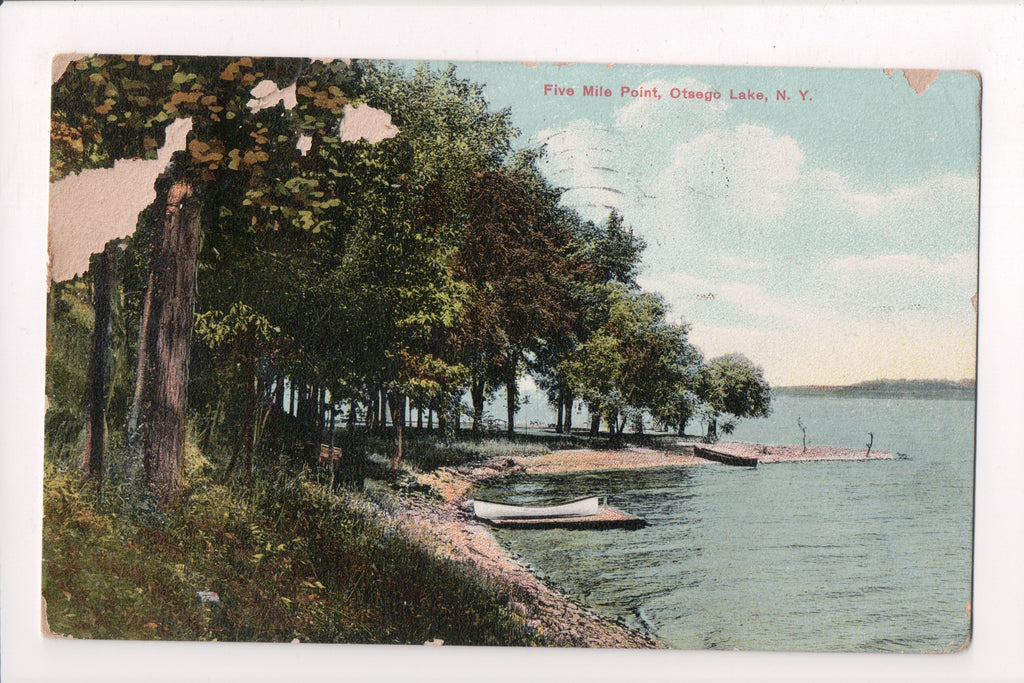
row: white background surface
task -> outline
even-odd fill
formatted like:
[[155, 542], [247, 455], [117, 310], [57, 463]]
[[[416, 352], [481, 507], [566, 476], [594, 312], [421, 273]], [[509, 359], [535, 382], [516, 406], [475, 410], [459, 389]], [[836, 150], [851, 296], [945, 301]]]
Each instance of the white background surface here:
[[[1020, 4], [966, 5], [761, 5], [612, 7], [578, 4], [555, 8], [533, 5], [419, 7], [408, 3], [379, 9], [345, 4], [6, 3], [0, 10], [0, 373], [7, 389], [0, 398], [0, 625], [3, 681], [365, 680], [483, 680], [910, 681], [1020, 681], [1024, 676], [1024, 319], [1024, 10]], [[983, 82], [981, 236], [974, 638], [966, 652], [949, 655], [833, 655], [782, 653], [654, 652], [294, 645], [93, 642], [42, 639], [39, 633], [47, 180], [50, 54], [81, 52], [523, 60], [844, 67], [907, 67], [979, 70]]]

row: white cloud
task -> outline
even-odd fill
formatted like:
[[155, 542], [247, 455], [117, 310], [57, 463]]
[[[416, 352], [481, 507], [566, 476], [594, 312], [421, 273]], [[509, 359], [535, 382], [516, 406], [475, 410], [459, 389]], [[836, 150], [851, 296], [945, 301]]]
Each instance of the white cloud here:
[[957, 315], [968, 313], [971, 297], [977, 292], [977, 255], [973, 253], [959, 253], [946, 258], [932, 259], [916, 254], [899, 254], [875, 256], [853, 256], [835, 260], [823, 269], [822, 286], [823, 294], [830, 293], [832, 300], [866, 312], [909, 314], [923, 312], [946, 315], [953, 311]]
[[746, 124], [742, 124], [734, 129], [717, 129], [680, 144], [674, 148], [670, 165], [661, 175], [659, 182], [659, 194], [671, 198], [671, 203], [683, 210], [696, 204], [703, 207], [702, 212], [723, 221], [730, 221], [739, 218], [748, 221], [777, 217], [787, 210], [793, 198], [792, 188], [800, 176], [804, 155], [792, 138], [776, 135], [768, 128]]
[[675, 272], [656, 278], [641, 278], [640, 283], [644, 289], [662, 294], [670, 306], [670, 315], [684, 319], [731, 322], [736, 322], [738, 318], [748, 321], [752, 326], [779, 325], [802, 319], [807, 314], [794, 303], [770, 294], [759, 284], [724, 278], [705, 278], [682, 272]]
[[657, 89], [662, 99], [640, 98], [617, 110], [613, 124], [616, 129], [635, 132], [655, 130], [660, 134], [670, 134], [677, 130], [679, 135], [671, 136], [677, 139], [691, 135], [695, 131], [722, 124], [724, 113], [730, 106], [726, 100], [713, 100], [670, 98], [671, 89], [688, 90], [704, 94], [714, 92], [713, 88], [691, 77], [674, 81], [658, 79], [643, 82], [638, 88], [646, 90]]
[[[692, 323], [692, 340], [710, 356], [740, 351], [764, 366], [768, 376], [778, 383], [853, 382], [875, 377], [965, 377], [973, 373], [975, 321], [969, 298], [976, 292], [977, 180], [945, 173], [889, 187], [862, 185], [832, 168], [811, 163], [798, 141], [763, 125], [725, 123], [724, 107], [685, 108], [663, 100], [636, 100], [619, 109], [608, 127], [585, 119], [546, 133], [549, 152], [546, 170], [557, 184], [571, 187], [564, 200], [589, 218], [601, 219], [613, 205], [648, 243], [642, 287], [662, 294], [670, 306], [670, 317]], [[650, 81], [643, 86], [665, 89], [662, 81]]]

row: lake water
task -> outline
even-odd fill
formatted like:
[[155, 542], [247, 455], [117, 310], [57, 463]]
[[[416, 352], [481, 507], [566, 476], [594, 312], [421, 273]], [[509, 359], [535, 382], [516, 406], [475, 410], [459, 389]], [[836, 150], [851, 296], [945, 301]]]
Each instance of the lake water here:
[[772, 417], [741, 422], [731, 439], [765, 443], [800, 444], [799, 417], [812, 444], [863, 447], [874, 432], [874, 449], [903, 454], [896, 460], [764, 464], [752, 469], [713, 464], [684, 468], [504, 478], [477, 492], [483, 497], [523, 504], [570, 499], [590, 494], [606, 495], [611, 505], [647, 519], [649, 526], [637, 531], [496, 530], [498, 540], [544, 577], [595, 609], [644, 629], [669, 647], [829, 651], [940, 651], [960, 647], [969, 637], [970, 621], [974, 440], [974, 402], [957, 400], [904, 399], [895, 400], [777, 396]]

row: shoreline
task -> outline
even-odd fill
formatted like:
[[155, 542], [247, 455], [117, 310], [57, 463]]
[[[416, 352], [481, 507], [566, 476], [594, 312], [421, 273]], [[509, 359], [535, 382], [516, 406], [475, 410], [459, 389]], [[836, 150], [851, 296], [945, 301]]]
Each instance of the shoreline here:
[[[475, 483], [510, 474], [546, 474], [668, 467], [707, 466], [715, 463], [694, 455], [693, 444], [683, 444], [671, 451], [637, 447], [614, 450], [573, 449], [512, 457], [495, 457], [470, 465], [442, 468], [415, 476], [418, 482], [433, 495], [403, 496], [402, 522], [416, 541], [439, 557], [474, 569], [509, 591], [509, 609], [557, 647], [635, 648], [649, 649], [666, 647], [644, 632], [586, 606], [559, 588], [542, 580], [520, 560], [514, 557], [495, 539], [489, 527], [473, 518], [466, 496]], [[874, 450], [868, 458], [866, 451], [832, 447], [771, 446], [738, 442], [721, 442], [715, 448], [767, 462], [788, 462], [892, 459], [892, 453]]]
[[473, 518], [465, 503], [465, 495], [474, 483], [505, 474], [527, 471], [523, 466], [495, 458], [473, 467], [443, 468], [417, 477], [418, 481], [438, 497], [433, 501], [426, 496], [403, 496], [402, 522], [412, 538], [439, 557], [474, 569], [510, 592], [507, 608], [556, 647], [664, 649], [663, 645], [641, 631], [584, 605], [559, 588], [541, 579], [520, 560], [512, 556], [494, 537], [487, 526]]

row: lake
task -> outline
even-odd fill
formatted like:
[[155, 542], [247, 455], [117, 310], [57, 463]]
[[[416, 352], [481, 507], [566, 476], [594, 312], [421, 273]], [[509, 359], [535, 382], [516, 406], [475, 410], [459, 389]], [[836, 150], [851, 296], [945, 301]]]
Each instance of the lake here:
[[477, 491], [481, 497], [523, 504], [569, 499], [589, 494], [607, 495], [610, 505], [647, 519], [648, 527], [637, 531], [495, 530], [496, 538], [539, 574], [593, 608], [645, 630], [669, 647], [774, 650], [923, 652], [956, 649], [969, 638], [970, 621], [975, 402], [962, 400], [841, 398], [778, 396], [769, 418], [741, 421], [730, 439], [770, 444], [800, 444], [799, 417], [811, 444], [863, 447], [873, 432], [874, 448], [901, 454], [894, 460], [762, 464], [755, 469], [712, 464], [684, 468], [502, 478]]

